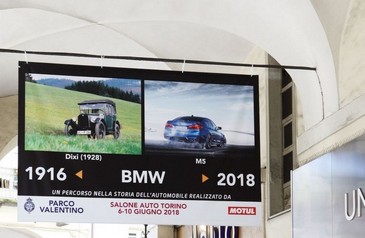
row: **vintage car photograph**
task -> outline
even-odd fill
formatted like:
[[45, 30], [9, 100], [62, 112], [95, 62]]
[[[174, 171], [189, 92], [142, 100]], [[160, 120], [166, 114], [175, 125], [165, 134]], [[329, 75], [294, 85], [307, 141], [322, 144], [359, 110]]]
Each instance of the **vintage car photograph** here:
[[25, 151], [46, 151], [92, 153], [121, 154], [142, 155], [142, 131], [141, 80], [117, 78], [64, 75], [34, 74], [26, 74], [25, 91]]
[[65, 136], [76, 135], [86, 135], [93, 138], [100, 139], [104, 139], [106, 135], [113, 135], [115, 140], [120, 137], [121, 123], [117, 120], [116, 107], [115, 103], [111, 100], [105, 99], [103, 100], [86, 100], [78, 103], [80, 110], [80, 114], [75, 118], [69, 119], [64, 122], [65, 126], [64, 131]]

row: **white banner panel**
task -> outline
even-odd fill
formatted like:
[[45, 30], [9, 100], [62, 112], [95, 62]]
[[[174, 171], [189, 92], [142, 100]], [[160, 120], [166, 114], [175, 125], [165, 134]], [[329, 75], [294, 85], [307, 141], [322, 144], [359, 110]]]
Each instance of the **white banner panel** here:
[[[162, 224], [168, 224], [173, 225], [177, 223], [189, 225], [196, 225], [203, 220], [212, 225], [221, 225], [222, 219], [233, 226], [238, 226], [244, 224], [248, 226], [260, 226], [262, 222], [262, 208], [260, 202], [222, 202], [216, 201], [212, 202], [200, 201], [178, 201], [174, 200], [124, 199], [96, 198], [81, 198], [59, 197], [54, 198], [31, 196], [33, 197], [21, 196], [17, 199], [20, 207], [18, 214], [20, 221], [39, 220], [59, 222], [70, 222], [81, 223], [87, 221], [93, 223], [140, 223], [142, 216], [145, 224], [155, 224], [157, 220]], [[214, 210], [214, 213], [209, 211]]]

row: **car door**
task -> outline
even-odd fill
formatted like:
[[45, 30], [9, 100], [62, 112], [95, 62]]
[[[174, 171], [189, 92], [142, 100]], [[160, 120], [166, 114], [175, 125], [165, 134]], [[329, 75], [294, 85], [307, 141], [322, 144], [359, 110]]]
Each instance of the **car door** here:
[[217, 130], [220, 130], [220, 127], [217, 127], [216, 125], [212, 120], [208, 119], [208, 123], [210, 128], [210, 132], [212, 136], [214, 142], [220, 142], [222, 138], [221, 133]]
[[114, 114], [113, 111], [114, 111], [111, 105], [107, 104], [106, 107], [105, 118], [106, 126], [108, 131], [113, 131], [114, 129], [114, 117], [113, 119]]

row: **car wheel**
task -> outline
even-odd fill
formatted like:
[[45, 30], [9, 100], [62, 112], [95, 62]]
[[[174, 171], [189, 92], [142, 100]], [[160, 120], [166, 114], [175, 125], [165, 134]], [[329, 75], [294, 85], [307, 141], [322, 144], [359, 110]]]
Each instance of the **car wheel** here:
[[120, 126], [117, 124], [115, 124], [114, 133], [114, 139], [118, 139], [120, 136]]
[[205, 146], [206, 149], [210, 149], [212, 146], [212, 136], [209, 134], [208, 134], [206, 139]]
[[105, 138], [106, 131], [105, 130], [105, 126], [103, 122], [99, 121], [95, 126], [95, 131], [96, 139], [101, 139]]
[[64, 128], [64, 135], [66, 136], [70, 136], [75, 135], [74, 131], [71, 125], [70, 124], [66, 124]]
[[217, 146], [220, 147], [224, 147], [226, 144], [226, 140], [224, 139], [222, 139]]
[[175, 139], [170, 137], [168, 140], [168, 145], [170, 146], [174, 146], [176, 143]]

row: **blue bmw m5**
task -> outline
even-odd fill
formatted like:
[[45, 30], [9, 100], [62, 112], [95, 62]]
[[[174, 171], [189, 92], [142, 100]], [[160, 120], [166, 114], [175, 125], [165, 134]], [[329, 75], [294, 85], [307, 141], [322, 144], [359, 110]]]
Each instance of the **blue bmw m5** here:
[[172, 142], [178, 142], [193, 143], [197, 145], [201, 148], [209, 149], [213, 146], [223, 147], [226, 143], [226, 138], [224, 134], [220, 131], [222, 128], [218, 126], [211, 120], [207, 118], [202, 117], [198, 117], [191, 115], [193, 116], [184, 116], [176, 118], [172, 120], [168, 120], [165, 125], [164, 134], [164, 138]]

